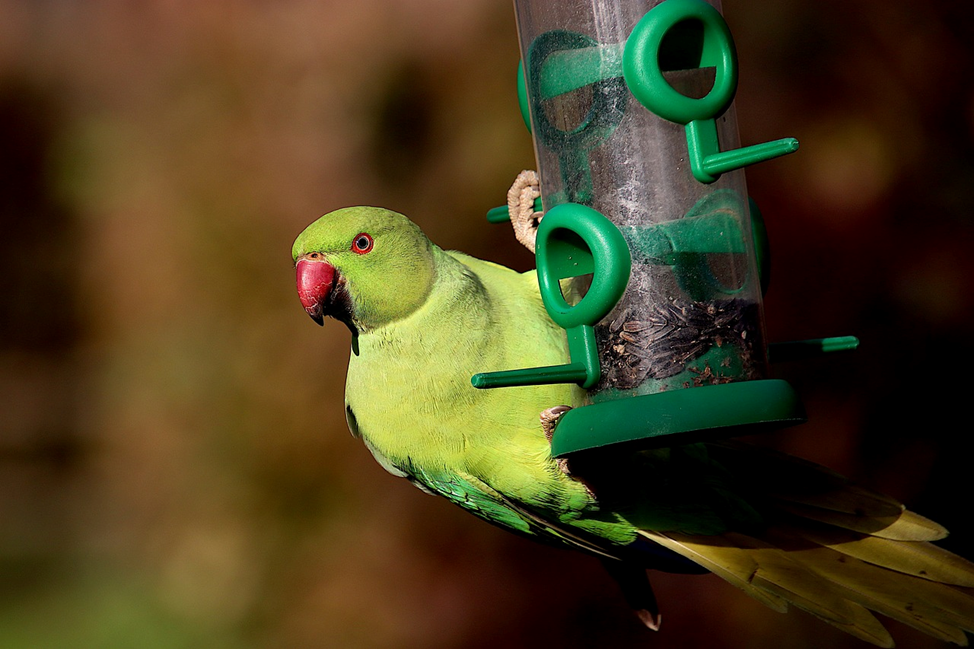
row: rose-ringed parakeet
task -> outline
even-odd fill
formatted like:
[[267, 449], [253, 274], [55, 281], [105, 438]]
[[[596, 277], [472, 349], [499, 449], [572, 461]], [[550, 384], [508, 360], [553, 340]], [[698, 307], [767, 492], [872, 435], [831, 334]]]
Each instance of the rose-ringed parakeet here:
[[496, 525], [540, 541], [572, 547], [600, 557], [646, 625], [656, 628], [660, 619], [645, 569], [679, 572], [713, 572], [775, 610], [785, 611], [790, 604], [877, 646], [893, 646], [891, 637], [870, 611], [890, 616], [940, 639], [964, 645], [974, 622], [974, 565], [930, 543], [947, 535], [941, 526], [911, 512], [892, 499], [856, 485], [821, 466], [737, 442], [705, 442], [654, 450], [587, 452], [563, 461], [553, 459], [543, 417], [556, 417], [560, 407], [581, 405], [582, 391], [571, 384], [477, 390], [470, 377], [481, 371], [557, 365], [568, 361], [566, 334], [549, 319], [541, 301], [535, 272], [521, 273], [433, 245], [416, 225], [398, 213], [371, 207], [352, 207], [324, 215], [299, 235], [292, 249], [300, 303], [320, 325], [326, 315], [345, 323], [353, 334], [345, 397], [347, 423], [384, 468]]

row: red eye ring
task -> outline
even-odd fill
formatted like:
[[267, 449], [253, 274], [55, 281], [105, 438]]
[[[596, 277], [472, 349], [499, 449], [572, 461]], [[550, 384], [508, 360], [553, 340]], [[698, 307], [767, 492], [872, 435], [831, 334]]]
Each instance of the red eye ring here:
[[351, 249], [354, 252], [358, 254], [366, 254], [371, 251], [374, 245], [374, 239], [368, 234], [363, 232], [356, 235], [352, 242]]

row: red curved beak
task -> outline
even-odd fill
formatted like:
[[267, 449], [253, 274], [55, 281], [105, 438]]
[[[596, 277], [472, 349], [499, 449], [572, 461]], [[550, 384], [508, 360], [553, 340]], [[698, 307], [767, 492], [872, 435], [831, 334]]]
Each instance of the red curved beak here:
[[323, 325], [324, 310], [327, 299], [332, 290], [335, 276], [335, 268], [326, 261], [303, 258], [297, 261], [296, 268], [296, 281], [298, 295], [302, 305], [307, 312], [318, 325]]

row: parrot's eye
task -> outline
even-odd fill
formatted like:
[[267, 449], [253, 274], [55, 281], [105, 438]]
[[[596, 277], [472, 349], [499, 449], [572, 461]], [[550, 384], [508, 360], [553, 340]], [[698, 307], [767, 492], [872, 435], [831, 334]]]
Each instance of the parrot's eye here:
[[366, 254], [372, 250], [374, 243], [373, 237], [366, 233], [360, 233], [354, 238], [351, 248], [352, 251], [358, 254]]

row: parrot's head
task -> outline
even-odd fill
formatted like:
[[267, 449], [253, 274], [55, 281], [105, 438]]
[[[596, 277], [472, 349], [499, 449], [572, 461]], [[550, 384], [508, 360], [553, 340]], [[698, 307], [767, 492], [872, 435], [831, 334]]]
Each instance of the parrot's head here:
[[343, 322], [355, 331], [372, 329], [405, 317], [421, 307], [432, 289], [434, 270], [433, 246], [421, 230], [403, 215], [376, 207], [350, 207], [326, 214], [306, 228], [293, 243], [292, 254], [295, 264], [298, 295], [304, 308], [317, 323], [322, 325], [324, 316], [331, 316]]

